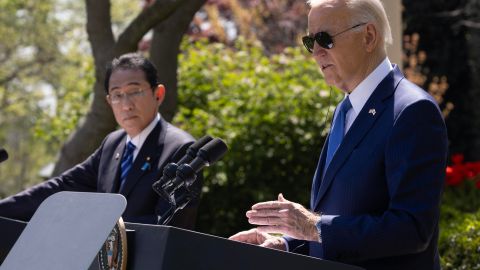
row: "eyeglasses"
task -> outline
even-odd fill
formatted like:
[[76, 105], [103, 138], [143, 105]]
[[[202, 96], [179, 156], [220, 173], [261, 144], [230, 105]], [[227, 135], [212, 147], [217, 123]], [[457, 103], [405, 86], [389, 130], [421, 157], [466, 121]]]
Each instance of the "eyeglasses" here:
[[302, 40], [304, 45], [308, 52], [313, 53], [314, 44], [315, 40], [322, 48], [328, 49], [332, 49], [334, 45], [334, 43], [333, 38], [357, 27], [365, 25], [367, 23], [360, 23], [333, 35], [330, 35], [329, 33], [321, 31], [314, 34], [315, 35], [310, 35], [302, 37]]
[[112, 94], [107, 95], [107, 99], [109, 100], [112, 105], [116, 105], [120, 104], [122, 100], [127, 99], [130, 101], [134, 102], [138, 100], [142, 97], [145, 96], [145, 90], [143, 89], [134, 89], [134, 90], [126, 92], [116, 92]]

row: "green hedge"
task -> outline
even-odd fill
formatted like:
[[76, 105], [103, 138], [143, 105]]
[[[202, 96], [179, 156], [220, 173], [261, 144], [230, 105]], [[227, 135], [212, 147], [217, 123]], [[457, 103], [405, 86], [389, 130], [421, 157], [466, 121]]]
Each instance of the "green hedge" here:
[[447, 186], [443, 195], [442, 201], [440, 227], [439, 251], [441, 256], [442, 269], [446, 270], [461, 269], [480, 269], [480, 190], [475, 188], [473, 181], [466, 181], [458, 186]]
[[330, 91], [324, 82], [313, 59], [299, 48], [287, 49], [283, 54], [266, 57], [259, 46], [240, 41], [233, 49], [220, 44], [211, 44], [201, 43], [189, 44], [179, 60], [179, 99], [180, 109], [173, 121], [198, 138], [206, 134], [219, 137], [226, 140], [230, 150], [222, 160], [204, 172], [205, 176], [203, 195], [197, 222], [197, 229], [204, 232], [225, 236], [250, 227], [246, 221], [245, 213], [254, 203], [265, 200], [276, 199], [278, 193], [282, 192], [287, 198], [307, 204], [314, 170], [327, 130], [325, 123], [331, 117], [326, 117], [327, 111], [331, 114], [341, 95], [335, 89], [330, 101]]
[[453, 208], [445, 209], [442, 212], [448, 212], [451, 216], [453, 211], [455, 218], [448, 221], [442, 222], [439, 249], [441, 256], [442, 265], [444, 270], [457, 269], [480, 269], [480, 211], [473, 213], [463, 213], [458, 211]]

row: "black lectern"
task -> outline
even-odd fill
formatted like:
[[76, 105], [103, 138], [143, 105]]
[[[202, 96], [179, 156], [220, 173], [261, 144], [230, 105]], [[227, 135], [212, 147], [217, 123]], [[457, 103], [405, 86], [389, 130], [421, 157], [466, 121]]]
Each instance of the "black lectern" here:
[[[126, 203], [125, 199], [118, 194], [80, 193], [61, 192], [48, 198], [39, 208], [29, 223], [0, 217], [0, 269], [5, 270], [22, 268], [49, 269], [85, 269], [95, 270], [100, 269], [95, 254], [100, 250], [115, 222], [124, 210]], [[205, 234], [168, 226], [125, 223], [127, 231], [127, 269], [134, 270], [150, 269], [154, 270], [203, 269], [207, 270], [226, 269], [232, 270], [241, 269], [298, 269], [361, 270], [362, 268], [281, 251], [273, 250]]]
[[312, 269], [347, 270], [355, 270], [360, 268], [329, 261], [321, 260], [305, 256], [260, 247], [248, 244], [241, 243], [218, 237], [167, 226], [161, 226], [127, 223], [126, 228], [135, 231], [134, 245], [133, 249], [134, 254], [129, 264], [130, 269], [161, 269], [165, 270], [182, 269], [203, 269], [207, 270], [224, 269], [234, 270], [239, 269]]
[[[239, 269], [312, 269], [345, 270], [361, 270], [362, 268], [285, 252], [268, 249], [252, 245], [231, 241], [227, 239], [168, 226], [164, 226], [129, 223], [124, 223], [127, 229], [128, 253], [128, 269], [132, 270], [153, 269], [163, 270], [180, 269], [203, 269], [207, 270], [224, 269], [234, 270]], [[26, 225], [24, 222], [0, 217], [0, 264], [6, 256]], [[99, 269], [96, 258], [88, 269]]]

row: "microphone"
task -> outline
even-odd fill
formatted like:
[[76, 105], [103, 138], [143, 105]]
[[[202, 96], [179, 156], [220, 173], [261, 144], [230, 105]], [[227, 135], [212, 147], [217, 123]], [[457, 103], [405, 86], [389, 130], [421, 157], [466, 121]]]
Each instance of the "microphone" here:
[[8, 157], [8, 153], [4, 148], [0, 148], [0, 163], [8, 159], [9, 155]]
[[156, 193], [164, 200], [168, 202], [171, 207], [161, 215], [158, 216], [157, 224], [165, 225], [170, 221], [178, 210], [184, 208], [191, 200], [191, 199], [200, 195], [197, 191], [190, 188], [196, 179], [196, 173], [200, 171], [204, 166], [208, 166], [219, 160], [226, 152], [228, 148], [224, 142], [220, 138], [211, 140], [198, 150], [195, 158], [191, 160], [191, 164], [184, 163], [179, 165], [176, 173], [176, 177], [173, 179], [169, 179], [161, 183], [162, 179], [158, 181], [152, 186]]
[[189, 164], [185, 163], [179, 166], [176, 172], [176, 177], [172, 180], [163, 183], [161, 190], [155, 189], [159, 195], [167, 201], [171, 201], [175, 199], [175, 193], [180, 187], [186, 187], [187, 193], [190, 192], [189, 187], [193, 184], [196, 179], [196, 173], [200, 171], [203, 167], [211, 165], [218, 161], [226, 153], [228, 149], [227, 145], [221, 139], [217, 138], [207, 143], [206, 145], [199, 149], [196, 157]]
[[198, 140], [187, 149], [185, 156], [180, 159], [177, 163], [179, 165], [190, 162], [191, 161], [195, 158], [199, 149], [205, 145], [213, 139], [211, 136], [207, 135], [206, 135]]
[[170, 181], [176, 176], [176, 172], [179, 165], [189, 162], [194, 159], [197, 154], [198, 150], [213, 139], [211, 136], [207, 135], [198, 140], [190, 146], [187, 150], [185, 155], [176, 163], [168, 163], [164, 168], [162, 177], [157, 181], [152, 184], [152, 188], [158, 193], [161, 193], [162, 185], [166, 182]]

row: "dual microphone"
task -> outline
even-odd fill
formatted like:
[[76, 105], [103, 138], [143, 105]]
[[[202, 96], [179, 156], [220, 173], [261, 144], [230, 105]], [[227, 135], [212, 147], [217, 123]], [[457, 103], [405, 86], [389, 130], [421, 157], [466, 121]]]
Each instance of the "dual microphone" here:
[[165, 166], [162, 177], [151, 186], [157, 194], [163, 199], [171, 203], [176, 208], [181, 209], [195, 196], [199, 196], [190, 187], [194, 184], [198, 172], [206, 166], [209, 166], [221, 159], [228, 149], [226, 144], [220, 139], [206, 135], [190, 146], [187, 150], [185, 155], [176, 163], [170, 163]]

